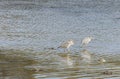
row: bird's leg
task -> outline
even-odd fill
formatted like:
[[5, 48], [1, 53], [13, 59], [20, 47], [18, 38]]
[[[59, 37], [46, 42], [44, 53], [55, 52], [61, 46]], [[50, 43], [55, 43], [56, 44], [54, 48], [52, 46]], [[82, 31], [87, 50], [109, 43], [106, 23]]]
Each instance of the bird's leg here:
[[87, 44], [83, 44], [82, 47], [85, 48], [87, 47]]
[[66, 48], [64, 48], [64, 52], [67, 52]]
[[87, 47], [87, 44], [85, 44], [85, 47]]
[[80, 47], [81, 47], [82, 49], [83, 45], [82, 43]]
[[70, 49], [68, 47], [67, 50], [68, 54], [70, 51]]
[[83, 48], [86, 46], [84, 43], [80, 46]]

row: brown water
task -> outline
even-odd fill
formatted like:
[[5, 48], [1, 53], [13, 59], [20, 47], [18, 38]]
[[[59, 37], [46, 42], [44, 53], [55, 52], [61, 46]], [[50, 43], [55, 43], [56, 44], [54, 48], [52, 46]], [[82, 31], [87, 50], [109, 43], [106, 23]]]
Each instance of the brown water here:
[[[27, 54], [23, 54], [25, 53], [24, 51], [14, 50], [9, 50], [5, 51], [1, 50], [1, 53], [10, 53], [7, 55], [5, 54], [0, 54], [0, 79], [119, 79], [120, 77], [120, 61], [115, 61], [118, 59], [113, 56], [110, 57], [114, 57], [112, 58], [106, 58], [104, 59], [108, 62], [102, 63], [101, 63], [97, 60], [101, 57], [108, 57], [106, 56], [98, 56], [94, 54], [91, 53], [93, 55], [92, 58], [91, 63], [84, 62], [80, 57], [80, 54], [73, 54], [69, 52], [69, 54], [65, 52], [61, 52], [57, 54], [55, 51], [49, 51], [38, 53], [36, 51], [37, 55], [31, 53], [31, 57], [30, 55], [29, 58]], [[72, 62], [72, 64], [69, 64], [69, 62]], [[86, 51], [88, 52], [90, 53], [90, 51]], [[67, 58], [69, 55], [69, 59]], [[27, 51], [26, 53], [28, 53]], [[79, 53], [81, 53], [80, 51]], [[115, 57], [117, 57], [116, 55]], [[114, 58], [114, 60], [112, 59]]]

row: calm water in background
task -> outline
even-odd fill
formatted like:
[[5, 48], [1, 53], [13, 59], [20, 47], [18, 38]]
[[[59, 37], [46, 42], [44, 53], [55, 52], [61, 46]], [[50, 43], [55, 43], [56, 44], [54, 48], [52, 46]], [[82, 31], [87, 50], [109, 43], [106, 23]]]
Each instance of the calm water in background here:
[[[120, 66], [119, 60], [120, 54], [120, 21], [120, 0], [113, 0], [115, 1], [109, 0], [72, 0], [34, 0], [36, 1], [28, 0], [30, 1], [24, 0], [25, 1], [19, 0], [18, 1], [12, 0], [0, 0], [0, 47], [1, 51], [0, 64], [0, 68], [1, 74], [0, 72], [1, 79], [43, 79], [81, 79], [100, 79], [98, 78], [105, 79], [120, 79], [120, 70], [119, 66]], [[97, 56], [101, 56], [105, 58], [108, 62], [104, 64], [100, 64], [96, 62], [89, 65], [81, 65], [79, 62], [79, 54], [82, 48], [80, 48], [81, 40], [87, 36], [93, 36], [95, 39], [85, 49], [89, 52], [93, 53]], [[68, 39], [75, 39], [75, 45], [71, 49], [71, 58], [74, 62], [74, 65], [70, 66], [66, 63], [66, 56], [68, 55], [60, 50], [61, 49], [55, 50], [44, 49], [47, 48], [57, 48], [61, 42]], [[108, 70], [113, 73], [112, 75], [104, 74], [104, 70]], [[97, 58], [93, 58], [93, 60], [95, 59]]]

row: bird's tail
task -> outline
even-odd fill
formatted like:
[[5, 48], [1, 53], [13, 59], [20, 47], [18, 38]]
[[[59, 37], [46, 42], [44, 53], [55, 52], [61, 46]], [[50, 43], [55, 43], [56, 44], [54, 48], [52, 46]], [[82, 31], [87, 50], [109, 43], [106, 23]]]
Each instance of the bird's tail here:
[[61, 46], [60, 46], [56, 48], [61, 48]]
[[56, 50], [56, 48], [52, 47], [50, 48], [43, 48], [46, 50]]

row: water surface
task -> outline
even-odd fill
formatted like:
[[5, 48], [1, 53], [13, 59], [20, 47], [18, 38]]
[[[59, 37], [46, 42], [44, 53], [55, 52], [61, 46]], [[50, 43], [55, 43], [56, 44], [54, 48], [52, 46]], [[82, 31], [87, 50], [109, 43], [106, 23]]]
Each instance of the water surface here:
[[[1, 55], [0, 56], [0, 71], [1, 71], [0, 75], [1, 79], [7, 78], [14, 79], [42, 79], [40, 78], [47, 79], [120, 79], [120, 70], [119, 66], [120, 66], [119, 60], [120, 54], [120, 21], [119, 23], [120, 17], [120, 5], [119, 0], [90, 0], [43, 0], [5, 0], [0, 0], [0, 51]], [[80, 48], [81, 40], [87, 36], [93, 36], [95, 39], [84, 49], [94, 55], [92, 58], [92, 63], [88, 64], [82, 63], [79, 55], [84, 48]], [[75, 40], [75, 45], [71, 47], [70, 58], [70, 62], [67, 59], [68, 54], [61, 49], [54, 50], [46, 48], [52, 48], [56, 49], [62, 41], [69, 40], [67, 39], [71, 39]], [[108, 62], [100, 64], [97, 60], [102, 56]], [[73, 64], [69, 65], [72, 60]]]

